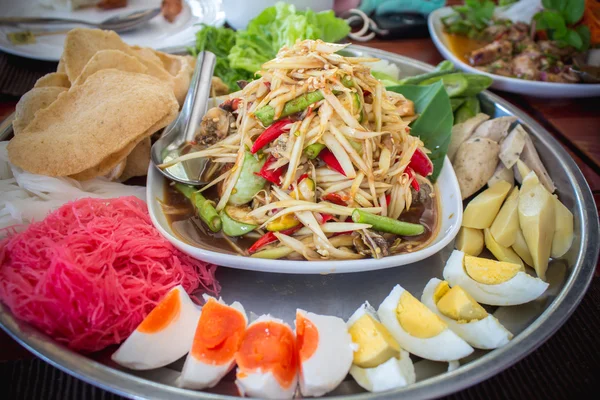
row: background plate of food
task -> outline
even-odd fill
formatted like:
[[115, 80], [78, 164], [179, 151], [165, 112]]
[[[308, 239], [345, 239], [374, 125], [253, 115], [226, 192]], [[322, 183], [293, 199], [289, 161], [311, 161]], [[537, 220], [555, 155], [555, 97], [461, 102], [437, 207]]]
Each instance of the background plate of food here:
[[428, 25], [432, 40], [441, 54], [463, 71], [491, 76], [494, 80], [493, 88], [526, 95], [558, 98], [591, 97], [600, 96], [600, 83], [583, 83], [578, 76], [570, 71], [569, 66], [576, 51], [567, 47], [561, 48], [551, 41], [545, 40], [531, 41], [530, 26], [524, 22], [490, 25], [482, 30], [482, 37], [494, 33], [485, 40], [480, 41], [472, 39], [460, 33], [450, 35], [445, 32], [444, 20], [456, 13], [450, 6], [433, 11], [429, 16]]
[[[192, 45], [198, 28], [197, 24], [221, 25], [224, 21], [218, 2], [191, 0], [177, 0], [165, 2], [158, 0], [80, 0], [76, 1], [58, 0], [33, 0], [19, 1], [1, 0], [2, 17], [34, 17], [78, 19], [98, 23], [117, 15], [123, 15], [139, 10], [144, 10], [161, 7], [161, 3], [165, 3], [162, 14], [136, 29], [122, 34], [123, 39], [127, 44], [162, 49], [176, 45]], [[74, 25], [57, 25], [49, 26], [23, 24], [18, 26], [0, 25], [0, 49], [8, 53], [35, 59], [51, 61], [59, 61], [62, 52], [66, 34]], [[7, 34], [26, 31], [34, 33], [33, 43], [15, 44]]]

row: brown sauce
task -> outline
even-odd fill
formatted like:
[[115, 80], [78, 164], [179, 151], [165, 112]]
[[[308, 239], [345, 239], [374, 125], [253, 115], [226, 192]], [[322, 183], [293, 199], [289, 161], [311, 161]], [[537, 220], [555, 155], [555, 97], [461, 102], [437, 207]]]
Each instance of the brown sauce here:
[[475, 40], [463, 35], [460, 35], [444, 33], [449, 45], [450, 50], [462, 61], [469, 65], [470, 65], [469, 58], [469, 54], [475, 50], [481, 48], [488, 43], [484, 41]]
[[[192, 219], [197, 215], [190, 201], [167, 182], [164, 188], [164, 209], [166, 218], [172, 230], [179, 239], [189, 244], [203, 249], [230, 254], [239, 254], [233, 248], [221, 232], [214, 233], [207, 229], [200, 230]], [[407, 222], [424, 224], [425, 232], [419, 236], [405, 237], [400, 237], [405, 245], [401, 246], [401, 250], [393, 254], [411, 253], [426, 246], [435, 238], [439, 229], [441, 215], [439, 211], [439, 195], [436, 188], [434, 197], [426, 196], [425, 202], [413, 202], [410, 209], [402, 213], [401, 220]], [[245, 236], [227, 239], [245, 251], [258, 239]], [[203, 193], [208, 199], [217, 199], [216, 189], [212, 188]], [[387, 240], [391, 244], [394, 240]], [[399, 237], [394, 235], [394, 239]]]

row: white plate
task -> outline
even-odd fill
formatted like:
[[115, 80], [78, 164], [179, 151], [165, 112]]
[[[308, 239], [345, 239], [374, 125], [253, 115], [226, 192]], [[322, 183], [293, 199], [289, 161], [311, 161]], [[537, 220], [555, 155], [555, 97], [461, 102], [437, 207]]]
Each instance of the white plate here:
[[451, 242], [457, 234], [462, 220], [462, 203], [457, 178], [447, 156], [437, 183], [440, 196], [441, 227], [437, 235], [429, 246], [423, 249], [410, 253], [385, 257], [378, 259], [367, 258], [359, 260], [335, 261], [306, 261], [284, 260], [270, 260], [239, 256], [201, 248], [190, 245], [177, 238], [168, 223], [162, 210], [159, 200], [164, 200], [164, 189], [165, 179], [161, 173], [151, 164], [148, 171], [147, 186], [147, 200], [150, 215], [153, 223], [161, 233], [177, 248], [195, 258], [219, 265], [242, 269], [265, 272], [304, 274], [320, 274], [343, 273], [376, 270], [409, 264], [422, 260], [435, 254]]
[[[137, 45], [161, 50], [171, 47], [192, 45], [195, 41], [195, 34], [200, 29], [196, 24], [205, 23], [218, 26], [224, 23], [224, 14], [220, 9], [220, 0], [186, 0], [182, 11], [177, 17], [173, 23], [169, 23], [160, 15], [138, 29], [121, 34], [122, 40], [131, 45]], [[79, 19], [92, 22], [101, 22], [115, 15], [160, 7], [161, 0], [128, 0], [128, 7], [112, 10], [102, 10], [95, 8], [88, 8], [70, 12], [51, 10], [40, 5], [37, 0], [0, 0], [0, 8], [2, 16], [55, 17]], [[58, 61], [62, 53], [65, 34], [58, 34], [36, 37], [36, 43], [27, 45], [14, 45], [7, 39], [7, 33], [28, 30], [35, 32], [46, 30], [42, 25], [23, 25], [16, 26], [0, 25], [0, 50], [23, 57], [49, 61]], [[56, 25], [47, 30], [67, 30], [77, 25]]]
[[491, 87], [497, 89], [515, 93], [538, 97], [553, 98], [567, 98], [600, 96], [600, 84], [572, 84], [532, 81], [491, 74], [481, 71], [461, 61], [450, 49], [443, 31], [443, 25], [440, 19], [452, 13], [451, 7], [445, 7], [436, 10], [429, 15], [428, 22], [428, 26], [431, 37], [437, 48], [444, 57], [452, 62], [460, 69], [467, 72], [487, 75], [493, 78], [494, 82]]

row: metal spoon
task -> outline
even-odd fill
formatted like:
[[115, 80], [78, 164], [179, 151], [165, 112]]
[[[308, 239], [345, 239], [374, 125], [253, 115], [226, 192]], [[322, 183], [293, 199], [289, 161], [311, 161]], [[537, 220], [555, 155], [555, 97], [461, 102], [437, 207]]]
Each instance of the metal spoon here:
[[0, 25], [29, 24], [43, 24], [47, 25], [70, 24], [77, 24], [84, 25], [106, 30], [112, 30], [116, 32], [123, 32], [135, 29], [140, 25], [149, 21], [161, 13], [161, 9], [159, 8], [144, 10], [138, 10], [127, 14], [117, 15], [107, 19], [102, 22], [98, 23], [80, 20], [65, 18], [26, 17], [0, 17]]
[[[190, 143], [194, 141], [196, 133], [202, 118], [207, 110], [212, 77], [217, 56], [210, 52], [202, 52], [198, 56], [188, 92], [183, 106], [178, 118], [165, 129], [162, 136], [152, 147], [151, 154], [152, 162], [157, 166], [174, 159], [190, 150]], [[179, 163], [163, 169], [156, 167], [165, 177], [183, 183], [193, 185], [201, 185], [206, 183], [201, 178], [208, 159], [200, 158]]]

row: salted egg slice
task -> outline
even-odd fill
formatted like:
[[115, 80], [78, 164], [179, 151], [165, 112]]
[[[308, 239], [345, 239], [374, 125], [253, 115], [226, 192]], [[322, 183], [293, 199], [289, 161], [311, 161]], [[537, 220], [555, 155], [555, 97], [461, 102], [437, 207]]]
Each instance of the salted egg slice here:
[[298, 309], [296, 313], [296, 334], [300, 365], [300, 390], [303, 396], [321, 396], [337, 387], [347, 375], [352, 364], [354, 349], [345, 321], [340, 318], [333, 316], [320, 315]]
[[262, 315], [248, 326], [239, 349], [235, 358], [237, 363], [236, 384], [241, 395], [245, 396], [269, 399], [290, 399], [294, 397], [298, 381], [298, 359], [295, 336], [290, 326], [281, 320], [268, 315]]
[[239, 302], [235, 302], [228, 306], [222, 301], [209, 296], [205, 296], [206, 303], [203, 307], [196, 329], [191, 350], [188, 355], [181, 374], [177, 382], [179, 386], [194, 389], [201, 389], [214, 387], [235, 365], [235, 354], [239, 349], [247, 324], [247, 318], [244, 308]]
[[189, 350], [193, 341], [194, 329], [200, 316], [200, 310], [191, 300], [183, 287], [179, 285], [170, 290], [158, 304], [138, 326], [132, 334], [126, 339], [112, 356], [113, 361], [128, 368], [136, 370], [145, 370], [163, 367], [183, 357]]

